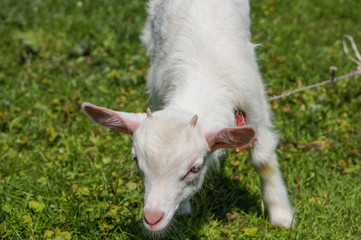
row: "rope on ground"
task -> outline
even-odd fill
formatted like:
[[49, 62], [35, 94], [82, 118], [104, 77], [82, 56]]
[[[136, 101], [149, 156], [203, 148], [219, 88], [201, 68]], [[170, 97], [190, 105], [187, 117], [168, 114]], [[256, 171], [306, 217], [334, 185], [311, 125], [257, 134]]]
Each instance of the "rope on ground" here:
[[[283, 98], [299, 92], [300, 92], [327, 84], [332, 83], [361, 74], [361, 56], [356, 45], [352, 36], [346, 35], [343, 38], [343, 45], [344, 51], [347, 57], [352, 61], [357, 64], [357, 70], [341, 76], [335, 78], [335, 73], [337, 69], [336, 67], [332, 67], [330, 68], [331, 74], [331, 79], [322, 82], [307, 86], [303, 88], [297, 89], [280, 95], [271, 97], [270, 96], [269, 101], [271, 101]], [[349, 41], [351, 45], [356, 58], [352, 57], [350, 54], [349, 49], [347, 43], [347, 39]]]

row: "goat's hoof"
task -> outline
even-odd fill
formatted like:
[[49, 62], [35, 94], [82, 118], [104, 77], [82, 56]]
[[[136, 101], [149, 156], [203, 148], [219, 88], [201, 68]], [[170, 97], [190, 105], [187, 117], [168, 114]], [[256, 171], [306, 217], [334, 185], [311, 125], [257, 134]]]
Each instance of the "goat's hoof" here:
[[284, 208], [270, 211], [270, 220], [271, 224], [275, 225], [289, 229], [293, 227], [295, 227], [296, 222], [295, 220], [293, 211], [289, 209], [282, 209]]
[[187, 201], [182, 202], [176, 213], [178, 214], [176, 215], [187, 215], [191, 214], [192, 210], [192, 209], [191, 205], [190, 200], [185, 200]]

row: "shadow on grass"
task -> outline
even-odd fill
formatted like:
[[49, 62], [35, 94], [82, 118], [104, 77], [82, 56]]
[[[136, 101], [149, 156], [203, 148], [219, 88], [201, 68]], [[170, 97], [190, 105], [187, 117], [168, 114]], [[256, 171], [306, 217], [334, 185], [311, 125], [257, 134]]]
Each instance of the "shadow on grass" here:
[[[242, 212], [248, 214], [254, 214], [259, 215], [261, 219], [262, 211], [259, 205], [260, 193], [251, 193], [244, 184], [240, 184], [240, 182], [231, 180], [222, 175], [218, 174], [212, 178], [207, 179], [202, 190], [193, 197], [191, 201], [193, 210], [191, 215], [183, 216], [176, 216], [164, 233], [145, 236], [146, 231], [142, 231], [141, 220], [135, 220], [126, 226], [124, 226], [128, 232], [135, 236], [130, 239], [198, 239], [205, 236], [205, 230], [202, 226], [207, 225], [212, 226], [211, 221], [213, 221], [224, 224], [228, 224], [237, 217], [235, 213]], [[215, 239], [221, 236], [213, 236]]]

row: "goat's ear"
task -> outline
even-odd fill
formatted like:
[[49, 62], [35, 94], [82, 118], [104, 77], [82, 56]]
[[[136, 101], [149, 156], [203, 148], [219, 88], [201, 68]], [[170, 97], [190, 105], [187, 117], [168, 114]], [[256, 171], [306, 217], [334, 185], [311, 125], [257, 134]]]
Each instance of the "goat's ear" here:
[[139, 126], [142, 121], [146, 118], [146, 114], [142, 113], [136, 113], [118, 112], [108, 109], [96, 106], [89, 103], [83, 103], [82, 106], [83, 111], [95, 122], [103, 126], [119, 132], [125, 133], [133, 135], [135, 131]]
[[255, 137], [255, 132], [253, 128], [249, 126], [241, 126], [243, 127], [239, 127], [225, 128], [217, 132], [208, 134], [206, 136], [206, 140], [212, 150], [213, 151], [217, 149], [224, 148], [235, 148], [244, 147], [249, 145], [254, 141]]

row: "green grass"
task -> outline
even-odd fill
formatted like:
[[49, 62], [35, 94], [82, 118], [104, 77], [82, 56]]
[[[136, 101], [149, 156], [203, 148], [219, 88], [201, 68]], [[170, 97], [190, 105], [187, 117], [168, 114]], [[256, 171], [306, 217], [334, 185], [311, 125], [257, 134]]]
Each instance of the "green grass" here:
[[[100, 128], [80, 113], [80, 105], [84, 100], [114, 109], [139, 112], [145, 110], [148, 105], [145, 86], [148, 61], [138, 37], [145, 20], [146, 1], [102, 0], [93, 1], [29, 0], [0, 0], [0, 239], [141, 239], [143, 235], [141, 219], [143, 188], [140, 177], [130, 156], [131, 141], [129, 137]], [[280, 229], [268, 224], [266, 211], [262, 206], [258, 176], [249, 164], [246, 151], [238, 154], [231, 151], [223, 163], [222, 170], [207, 180], [202, 191], [192, 199], [194, 211], [190, 217], [177, 217], [168, 234], [171, 239], [358, 239], [361, 235], [361, 213], [360, 209], [361, 191], [360, 165], [361, 131], [361, 96], [360, 77], [293, 95], [271, 103], [275, 115], [274, 122], [280, 134], [279, 159], [289, 193], [297, 214], [297, 227], [291, 230]], [[345, 34], [351, 34], [361, 49], [361, 22], [360, 18], [361, 0], [274, 1], [251, 1], [253, 41], [261, 44], [257, 51], [261, 70], [270, 96], [330, 78], [329, 66], [338, 66], [338, 76], [356, 69], [343, 53], [341, 38]]]

